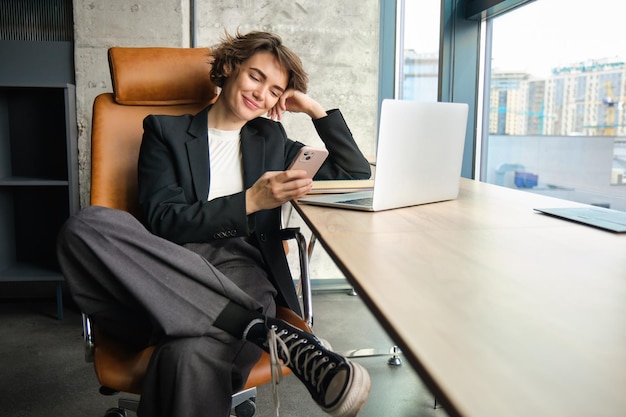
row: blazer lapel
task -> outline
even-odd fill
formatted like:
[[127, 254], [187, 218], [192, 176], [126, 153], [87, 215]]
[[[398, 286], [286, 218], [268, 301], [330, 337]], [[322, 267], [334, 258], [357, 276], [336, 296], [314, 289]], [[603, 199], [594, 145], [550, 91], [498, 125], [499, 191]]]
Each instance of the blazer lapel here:
[[[207, 141], [208, 127], [208, 113], [210, 106], [195, 116], [188, 130], [188, 134], [192, 137], [186, 143], [187, 155], [190, 167], [193, 185], [196, 197], [200, 201], [205, 201], [208, 197], [208, 189], [210, 181], [210, 176], [208, 158], [208, 145]], [[198, 155], [206, 155], [206, 158], [199, 158]]]
[[259, 135], [257, 130], [245, 125], [241, 132], [241, 145], [242, 159], [244, 174], [244, 186], [247, 188], [251, 187], [256, 181], [265, 171], [265, 142], [263, 137]]
[[[208, 127], [208, 115], [210, 106], [195, 116], [188, 130], [190, 138], [185, 144], [196, 198], [201, 201], [207, 199], [208, 195], [208, 189], [210, 182], [210, 173], [208, 159], [208, 145], [207, 141]], [[242, 128], [241, 135], [241, 146], [244, 182], [245, 189], [251, 187], [256, 181], [265, 171], [265, 142], [263, 136], [260, 135], [257, 130], [246, 125]], [[198, 154], [207, 155], [207, 158], [198, 158]]]

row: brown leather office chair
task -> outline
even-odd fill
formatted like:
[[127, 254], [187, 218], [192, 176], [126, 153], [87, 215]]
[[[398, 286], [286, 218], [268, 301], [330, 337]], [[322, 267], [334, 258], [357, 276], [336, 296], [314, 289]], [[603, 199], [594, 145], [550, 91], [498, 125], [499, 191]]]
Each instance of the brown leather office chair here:
[[[209, 79], [209, 50], [205, 48], [117, 48], [110, 48], [108, 55], [114, 92], [101, 94], [95, 100], [93, 110], [91, 154], [91, 204], [125, 210], [140, 218], [137, 194], [137, 162], [143, 131], [143, 119], [149, 114], [195, 114], [216, 98], [218, 92]], [[83, 315], [84, 334], [87, 360], [94, 363], [94, 367], [103, 395], [121, 392], [141, 394], [142, 383], [154, 346], [138, 352], [128, 349], [122, 341], [108, 338], [98, 330], [87, 316]], [[285, 239], [296, 238], [299, 248], [301, 276], [300, 280], [305, 320], [289, 309], [279, 308], [278, 316], [296, 326], [310, 331], [312, 320], [306, 242], [297, 229], [285, 229]], [[242, 392], [233, 395], [233, 408], [237, 416], [253, 416], [256, 409], [254, 402], [257, 386], [271, 381], [269, 355], [264, 353], [260, 361], [255, 365]], [[118, 407], [107, 411], [105, 417], [126, 416], [126, 409], [136, 411], [137, 399], [120, 399]], [[282, 372], [290, 373], [285, 366]]]

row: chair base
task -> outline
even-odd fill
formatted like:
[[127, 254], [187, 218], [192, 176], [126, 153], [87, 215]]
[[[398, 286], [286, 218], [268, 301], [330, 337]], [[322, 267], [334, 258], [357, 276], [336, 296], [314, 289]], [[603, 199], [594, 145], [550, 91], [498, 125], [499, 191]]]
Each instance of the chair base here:
[[239, 392], [232, 395], [232, 406], [231, 415], [238, 417], [253, 417], [256, 413], [256, 404], [255, 402], [257, 394], [256, 386]]
[[128, 417], [128, 416], [125, 409], [119, 408], [111, 408], [106, 411], [104, 417]]
[[[253, 387], [248, 389], [243, 390], [232, 395], [231, 416], [242, 417], [253, 417], [256, 413], [256, 404], [257, 388]], [[137, 412], [139, 402], [138, 400], [129, 398], [119, 398], [117, 408], [111, 408], [106, 411], [104, 417], [128, 417], [127, 411]], [[100, 391], [105, 395], [111, 395], [116, 393], [112, 390], [104, 392]]]

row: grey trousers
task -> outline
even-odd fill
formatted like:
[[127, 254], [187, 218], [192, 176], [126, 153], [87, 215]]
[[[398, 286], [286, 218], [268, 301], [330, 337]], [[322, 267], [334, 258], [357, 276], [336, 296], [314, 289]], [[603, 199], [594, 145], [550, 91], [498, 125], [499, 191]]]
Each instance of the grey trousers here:
[[262, 351], [256, 346], [238, 339], [213, 326], [214, 321], [229, 301], [233, 301], [251, 310], [260, 311], [269, 316], [275, 316], [275, 290], [263, 269], [242, 263], [225, 262], [228, 271], [220, 271], [201, 256], [193, 251], [152, 234], [132, 216], [126, 212], [100, 207], [87, 207], [69, 219], [60, 232], [58, 243], [58, 258], [73, 298], [82, 311], [90, 315], [102, 330], [138, 348], [156, 343], [157, 348], [151, 360], [142, 391], [138, 415], [144, 417], [186, 417], [229, 416], [232, 393], [240, 389]]

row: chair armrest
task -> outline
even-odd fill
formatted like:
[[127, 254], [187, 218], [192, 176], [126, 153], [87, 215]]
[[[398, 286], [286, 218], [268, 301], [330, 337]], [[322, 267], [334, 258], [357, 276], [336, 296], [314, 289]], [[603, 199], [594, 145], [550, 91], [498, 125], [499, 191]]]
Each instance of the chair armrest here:
[[85, 361], [89, 363], [94, 363], [94, 356], [95, 346], [92, 325], [90, 318], [84, 313], [82, 313], [83, 332], [84, 348]]
[[300, 231], [299, 227], [281, 229], [281, 238], [284, 240], [288, 240], [295, 239], [298, 247], [300, 271], [300, 279], [297, 286], [297, 293], [302, 296], [302, 309], [304, 316], [303, 318], [309, 327], [313, 327], [313, 319], [312, 296], [311, 283], [309, 265], [309, 254], [305, 237]]

